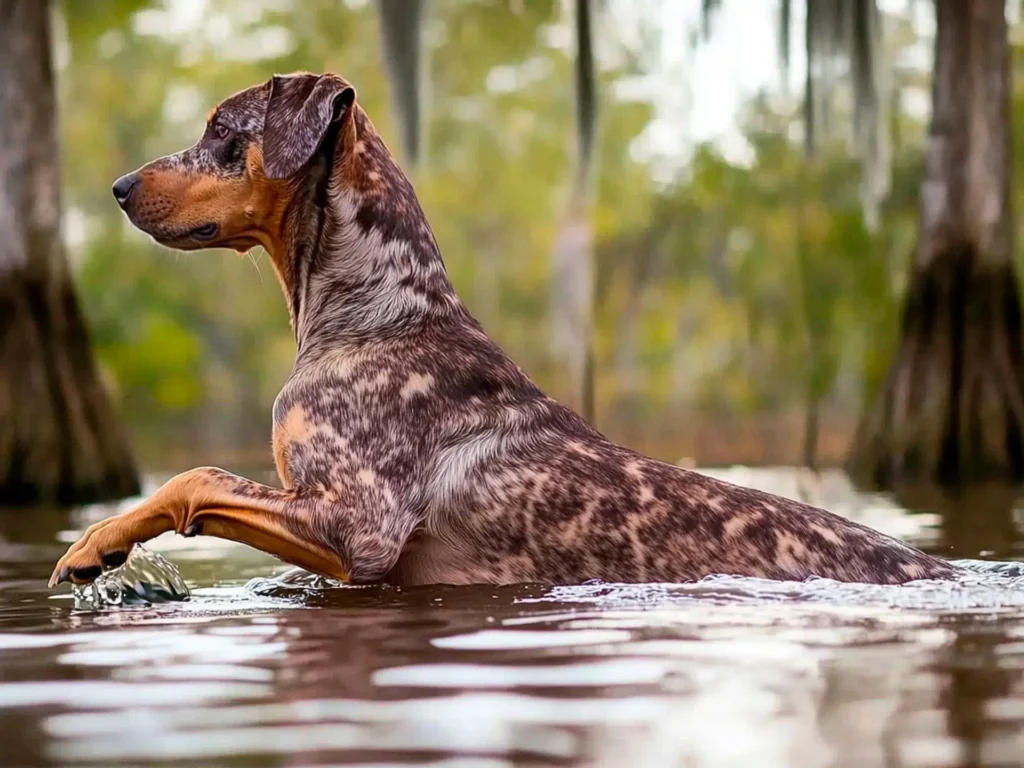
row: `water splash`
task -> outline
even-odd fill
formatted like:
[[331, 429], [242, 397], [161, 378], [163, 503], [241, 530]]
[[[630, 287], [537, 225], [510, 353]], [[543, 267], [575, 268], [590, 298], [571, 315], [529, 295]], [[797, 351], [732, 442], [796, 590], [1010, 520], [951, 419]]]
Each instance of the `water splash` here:
[[545, 596], [521, 598], [521, 603], [572, 603], [622, 607], [667, 606], [694, 603], [725, 605], [813, 604], [877, 609], [881, 608], [956, 614], [1009, 611], [1018, 612], [1024, 607], [1024, 562], [953, 561], [963, 571], [958, 578], [947, 581], [922, 580], [901, 585], [883, 585], [848, 583], [821, 578], [811, 578], [801, 583], [724, 575], [713, 575], [690, 584], [622, 584], [593, 581], [578, 585], [553, 587]]
[[182, 601], [189, 598], [190, 593], [177, 567], [161, 555], [136, 544], [125, 563], [119, 567], [105, 572], [89, 585], [71, 585], [75, 609], [94, 609]]
[[298, 567], [295, 567], [273, 577], [256, 577], [250, 580], [244, 587], [244, 591], [260, 596], [270, 597], [281, 596], [300, 596], [307, 593], [317, 593], [325, 590], [347, 586], [342, 582], [315, 574]]

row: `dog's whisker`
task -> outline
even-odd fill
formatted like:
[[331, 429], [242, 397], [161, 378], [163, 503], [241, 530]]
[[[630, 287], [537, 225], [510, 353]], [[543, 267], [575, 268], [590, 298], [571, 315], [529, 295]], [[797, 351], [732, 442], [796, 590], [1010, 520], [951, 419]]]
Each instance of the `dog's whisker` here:
[[247, 256], [257, 272], [261, 285], [264, 285], [262, 274], [259, 263], [259, 256], [261, 256], [263, 252], [263, 248], [259, 247], [259, 254], [253, 254], [254, 249], [247, 252]]

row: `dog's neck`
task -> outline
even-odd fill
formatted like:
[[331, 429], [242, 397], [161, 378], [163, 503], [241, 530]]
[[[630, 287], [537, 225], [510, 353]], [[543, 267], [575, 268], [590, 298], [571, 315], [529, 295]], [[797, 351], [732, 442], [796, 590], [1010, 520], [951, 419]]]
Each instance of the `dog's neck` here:
[[344, 345], [357, 346], [413, 333], [424, 324], [465, 313], [446, 272], [436, 241], [411, 185], [362, 110], [356, 107], [350, 118], [355, 122], [337, 138], [335, 154], [324, 159], [320, 172], [296, 190], [285, 219], [284, 253], [275, 259], [288, 305], [300, 357]]

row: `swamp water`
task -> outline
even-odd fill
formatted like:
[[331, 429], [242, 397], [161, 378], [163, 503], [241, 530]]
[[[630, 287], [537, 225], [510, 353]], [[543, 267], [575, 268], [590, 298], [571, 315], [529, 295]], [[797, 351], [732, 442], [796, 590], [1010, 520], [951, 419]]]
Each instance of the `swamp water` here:
[[[246, 548], [216, 539], [162, 536], [94, 590], [45, 589], [54, 561], [86, 525], [117, 510], [95, 506], [69, 515], [0, 515], [0, 765], [185, 766], [440, 765], [449, 767], [531, 765], [739, 767], [748, 768], [1024, 766], [1024, 563], [964, 561], [960, 580], [891, 587], [840, 584], [822, 579], [796, 584], [716, 576], [691, 585], [614, 585], [416, 588], [409, 590], [338, 587]], [[810, 501], [933, 549], [935, 521], [853, 493], [841, 479], [827, 476], [811, 488]], [[722, 478], [796, 496], [799, 472], [734, 470], [714, 472]]]

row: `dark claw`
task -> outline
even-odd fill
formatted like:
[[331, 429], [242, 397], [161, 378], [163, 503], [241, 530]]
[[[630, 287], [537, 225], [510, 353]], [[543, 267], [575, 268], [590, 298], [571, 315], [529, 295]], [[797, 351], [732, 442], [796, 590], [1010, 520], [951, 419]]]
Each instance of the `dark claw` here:
[[124, 564], [128, 557], [128, 553], [125, 551], [114, 551], [102, 555], [102, 561], [104, 565], [109, 568], [116, 568]]
[[83, 582], [88, 582], [94, 580], [101, 575], [102, 571], [101, 566], [95, 565], [93, 566], [85, 566], [74, 569], [73, 575], [76, 580]]
[[193, 537], [202, 534], [202, 523], [197, 522], [188, 526], [183, 532], [183, 536], [188, 537]]
[[59, 574], [58, 578], [56, 582], [58, 584], [66, 582], [70, 580], [70, 566], [64, 566], [61, 570]]

